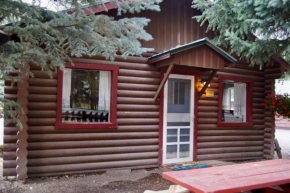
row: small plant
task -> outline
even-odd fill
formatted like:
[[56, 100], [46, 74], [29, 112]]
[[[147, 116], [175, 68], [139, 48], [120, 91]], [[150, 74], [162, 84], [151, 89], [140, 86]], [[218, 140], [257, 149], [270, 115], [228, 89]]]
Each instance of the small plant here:
[[289, 119], [290, 117], [290, 99], [288, 94], [280, 95], [273, 95], [269, 94], [265, 99], [263, 104], [262, 102], [262, 105], [270, 108], [274, 116], [281, 117]]

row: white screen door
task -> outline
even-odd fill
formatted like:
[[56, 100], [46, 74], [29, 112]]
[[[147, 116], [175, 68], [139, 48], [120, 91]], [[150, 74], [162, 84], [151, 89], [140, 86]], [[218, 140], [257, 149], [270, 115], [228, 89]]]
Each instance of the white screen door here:
[[194, 76], [176, 75], [173, 74], [169, 76], [164, 88], [164, 119], [163, 126], [164, 130], [163, 135], [163, 164], [182, 162], [193, 161], [193, 138], [194, 114], [193, 116], [194, 108]]

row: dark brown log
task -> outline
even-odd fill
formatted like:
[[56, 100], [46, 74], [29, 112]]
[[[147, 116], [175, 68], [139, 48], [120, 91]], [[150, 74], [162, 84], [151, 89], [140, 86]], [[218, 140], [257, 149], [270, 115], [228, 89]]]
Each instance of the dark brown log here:
[[16, 143], [17, 139], [17, 136], [15, 135], [5, 135], [4, 138], [4, 144], [7, 143]]
[[218, 101], [206, 100], [199, 100], [198, 103], [199, 106], [212, 106], [210, 107], [214, 106], [218, 106]]
[[17, 94], [18, 88], [17, 87], [5, 86], [4, 87], [4, 93], [7, 94]]
[[28, 88], [29, 94], [32, 94], [47, 95], [56, 95], [57, 93], [57, 88], [55, 87], [30, 87]]
[[138, 77], [156, 78], [160, 78], [160, 74], [159, 72], [149, 71], [132, 70], [122, 69], [120, 69], [119, 72], [119, 76], [123, 76]]
[[134, 153], [120, 154], [100, 155], [84, 156], [66, 157], [60, 158], [62, 159], [56, 158], [35, 159], [29, 159], [28, 167], [33, 166], [41, 166], [54, 165], [75, 164], [80, 163], [78, 164], [93, 163], [102, 162], [113, 161], [134, 160], [143, 159], [147, 159], [158, 158], [158, 152], [147, 152], [143, 153]]
[[29, 120], [31, 118], [32, 118], [56, 118], [56, 111], [48, 111], [44, 110], [46, 111], [31, 110], [28, 113]]
[[271, 80], [272, 78], [273, 80], [277, 79], [281, 78], [281, 77], [283, 73], [281, 71], [280, 73], [274, 74], [265, 74], [265, 79]]
[[4, 135], [16, 135], [17, 133], [17, 127], [4, 127]]
[[110, 133], [113, 132], [146, 132], [159, 131], [159, 124], [157, 125], [142, 125], [118, 126], [118, 129], [99, 129], [95, 130], [89, 129], [85, 129], [65, 130], [56, 130], [54, 126], [30, 126], [28, 131], [30, 135], [31, 134], [40, 134], [65, 133], [91, 133], [95, 131], [98, 132]]
[[15, 152], [17, 148], [16, 144], [12, 143], [6, 143], [8, 144], [4, 144], [3, 147], [3, 151], [8, 152], [8, 151], [12, 151]]
[[198, 106], [198, 112], [217, 112], [218, 111], [218, 107], [216, 106], [213, 107], [209, 106]]
[[197, 157], [198, 161], [209, 160], [232, 160], [237, 159], [241, 160], [252, 159], [261, 159], [263, 156], [263, 152], [242, 152], [240, 153], [232, 153], [218, 154], [202, 155], [198, 155]]
[[16, 168], [4, 168], [3, 171], [3, 176], [16, 176]]
[[30, 118], [27, 123], [30, 126], [52, 126], [56, 124], [56, 118]]
[[44, 87], [57, 87], [57, 80], [55, 79], [45, 79], [35, 78], [31, 78], [27, 81], [29, 82], [29, 86]]
[[118, 96], [121, 97], [135, 97], [140, 98], [138, 97], [143, 98], [153, 98], [156, 92], [154, 91], [138, 91], [122, 90], [118, 90]]
[[[255, 76], [245, 75], [239, 74], [235, 74], [235, 77], [237, 77], [249, 79], [259, 82], [260, 82], [264, 81], [264, 77]], [[217, 72], [217, 75], [230, 76], [234, 76], [230, 73], [222, 72]]]
[[226, 147], [238, 147], [255, 146], [262, 146], [264, 145], [264, 141], [262, 140], [260, 141], [242, 141], [220, 142], [203, 142], [198, 143], [198, 149], [209, 148]]
[[216, 112], [199, 112], [198, 114], [198, 118], [217, 118], [218, 117], [218, 113]]
[[75, 62], [91, 63], [95, 64], [112, 65], [116, 65], [120, 67], [122, 69], [142, 70], [147, 71], [154, 71], [158, 72], [159, 70], [153, 65], [146, 64], [142, 63], [138, 63], [130, 61], [121, 62], [113, 61], [98, 60], [90, 59], [74, 59]]
[[17, 158], [16, 153], [16, 152], [3, 152], [3, 160], [16, 160], [16, 156]]
[[15, 170], [16, 166], [16, 161], [14, 160], [7, 160], [3, 161], [3, 168], [14, 168]]
[[145, 159], [143, 160], [137, 160], [123, 161], [109, 162], [97, 163], [77, 164], [61, 165], [47, 166], [29, 167], [28, 170], [28, 174], [41, 174], [46, 173], [61, 172], [74, 171], [89, 170], [100, 169], [104, 170], [107, 168], [116, 168], [129, 167], [136, 166], [153, 165], [151, 164], [157, 165], [158, 163], [158, 159]]
[[217, 124], [218, 119], [216, 118], [198, 118], [197, 123], [200, 124]]
[[219, 154], [230, 153], [247, 152], [258, 152], [263, 151], [263, 146], [256, 146], [254, 147], [231, 147], [215, 148], [199, 149], [198, 151], [198, 155], [204, 155]]
[[92, 148], [84, 148], [72, 149], [68, 149], [62, 150], [64, 149], [44, 150], [29, 150], [28, 157], [28, 159], [35, 158], [59, 157], [75, 156], [90, 155], [98, 155], [111, 154], [126, 153], [153, 152], [158, 152], [158, 145], [148, 145], [146, 146], [138, 146], [112, 147]]
[[198, 132], [198, 136], [220, 136], [239, 135], [243, 136], [248, 135], [263, 135], [264, 133], [264, 131], [262, 130], [199, 130]]
[[33, 78], [46, 79], [56, 79], [57, 77], [57, 72], [53, 72], [50, 76], [47, 72], [43, 71], [35, 70], [31, 70], [31, 71], [33, 74], [34, 75]]
[[29, 94], [29, 96], [27, 97], [30, 103], [31, 102], [56, 102], [57, 100], [57, 95], [45, 95]]
[[147, 104], [156, 105], [160, 103], [157, 102], [153, 100], [155, 99], [151, 98], [133, 98], [125, 97], [127, 98], [123, 97], [118, 97], [117, 100], [118, 104], [139, 104], [143, 105]]
[[53, 102], [47, 103], [49, 102], [44, 103], [43, 101], [43, 103], [35, 102], [29, 102], [28, 105], [28, 109], [31, 110], [56, 110], [56, 103], [51, 103]]
[[132, 112], [120, 111], [118, 112], [117, 113], [117, 117], [120, 118], [159, 118], [159, 112]]
[[257, 135], [253, 136], [202, 136], [198, 137], [198, 142], [210, 142], [227, 141], [252, 141], [256, 140], [256, 141], [264, 139], [264, 136], [262, 135]]
[[16, 94], [4, 94], [4, 98], [10, 100], [16, 101], [18, 97]]
[[140, 84], [135, 84], [123, 83], [118, 83], [118, 89], [121, 90], [128, 90], [143, 91], [157, 91], [158, 87], [157, 85]]
[[120, 111], [156, 111], [154, 112], [159, 111], [159, 105], [117, 105], [117, 110]]
[[235, 67], [237, 68], [227, 67], [226, 67], [222, 70], [220, 71], [234, 74], [243, 74], [248, 75], [261, 77], [264, 76], [264, 72], [262, 71], [257, 71], [253, 69], [249, 68], [250, 69], [245, 69], [245, 67], [240, 65], [238, 66], [241, 68]]
[[154, 138], [158, 138], [160, 133], [156, 132], [140, 132], [136, 133], [130, 132], [132, 133], [78, 133], [73, 135], [71, 134], [63, 134], [65, 133], [57, 134], [38, 134], [30, 135], [28, 139], [28, 142], [41, 142], [50, 141], [70, 141], [95, 140], [101, 140], [112, 139], [110, 140], [117, 139], [139, 139]]
[[131, 119], [129, 118], [127, 119], [123, 118], [119, 118], [118, 120], [117, 118], [118, 125], [155, 125], [159, 124], [159, 120], [158, 118], [156, 119], [151, 118], [151, 119], [148, 118], [144, 119], [146, 118], [139, 119], [135, 118]]
[[158, 78], [150, 78], [136, 77], [120, 76], [118, 78], [118, 82], [121, 83], [125, 83], [142, 84], [148, 84], [159, 85], [160, 83], [160, 79]]
[[72, 141], [60, 142], [56, 142], [50, 143], [52, 142], [39, 142], [29, 143], [28, 146], [28, 150], [40, 150], [61, 149], [67, 149], [86, 148], [107, 147], [129, 146], [154, 145], [158, 145], [158, 139], [131, 139], [129, 140], [108, 140], [88, 141]]
[[253, 97], [256, 98], [264, 98], [266, 96], [265, 93], [255, 92], [253, 92]]

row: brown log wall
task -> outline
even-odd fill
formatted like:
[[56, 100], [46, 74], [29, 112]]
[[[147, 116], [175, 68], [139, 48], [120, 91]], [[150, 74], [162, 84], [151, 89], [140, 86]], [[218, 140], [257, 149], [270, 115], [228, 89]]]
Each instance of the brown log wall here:
[[[264, 108], [261, 103], [262, 103], [265, 95], [264, 91], [265, 83], [264, 72], [256, 68], [252, 68], [247, 65], [236, 64], [235, 66], [227, 67], [223, 70], [219, 71], [213, 80], [208, 89], [214, 91], [216, 97], [209, 98], [202, 96], [198, 101], [198, 126], [197, 130], [198, 134], [198, 147], [197, 157], [199, 161], [206, 160], [224, 160], [247, 159], [263, 158], [264, 154], [264, 139], [265, 135], [264, 112]], [[253, 86], [253, 127], [217, 127], [218, 113], [218, 105], [219, 91], [218, 76], [221, 75], [225, 75], [237, 77], [241, 77], [251, 79], [254, 81]], [[204, 72], [199, 74], [201, 78], [206, 78], [209, 76], [209, 72]]]
[[[119, 129], [94, 129], [86, 130], [82, 129], [74, 130], [55, 130], [54, 126], [56, 121], [57, 79], [57, 73], [53, 73], [51, 78], [35, 66], [30, 66], [35, 78], [29, 78], [28, 115], [28, 165], [28, 176], [50, 175], [105, 170], [112, 168], [121, 168], [156, 167], [158, 163], [159, 109], [159, 104], [153, 101], [153, 97], [158, 87], [160, 81], [159, 72], [156, 68], [146, 64], [146, 58], [129, 57], [126, 61], [119, 58], [114, 62], [91, 59], [76, 59], [75, 61], [80, 62], [111, 65], [117, 65], [120, 67], [118, 79], [117, 118]], [[5, 138], [5, 148], [11, 150], [5, 152], [5, 168], [15, 168], [16, 129], [11, 128], [7, 128]], [[12, 87], [7, 93], [11, 98], [18, 91]], [[6, 175], [15, 175], [11, 172], [7, 172]]]
[[[272, 159], [274, 156], [274, 148], [275, 128], [275, 119], [270, 110], [271, 109], [265, 108], [264, 119], [265, 128], [264, 141], [264, 149], [263, 153], [265, 158]], [[265, 76], [264, 74], [265, 80], [265, 91], [264, 89], [265, 96], [269, 94], [275, 94], [275, 79], [279, 79], [282, 75], [283, 73], [281, 67], [277, 66], [273, 66], [275, 67], [265, 69]]]

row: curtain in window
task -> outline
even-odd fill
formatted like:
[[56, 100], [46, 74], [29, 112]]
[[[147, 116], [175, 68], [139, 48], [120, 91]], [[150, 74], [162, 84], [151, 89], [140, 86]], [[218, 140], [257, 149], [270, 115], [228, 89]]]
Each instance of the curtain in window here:
[[63, 74], [63, 83], [62, 96], [63, 94], [62, 101], [62, 105], [63, 109], [66, 108], [70, 108], [70, 102], [71, 86], [71, 81], [72, 69], [64, 69]]
[[235, 116], [240, 116], [238, 117], [242, 118], [243, 122], [246, 122], [246, 84], [244, 83], [234, 83], [234, 112]]
[[[223, 95], [222, 104], [222, 108], [225, 110], [230, 110], [230, 95], [229, 88], [225, 87], [227, 88], [223, 88]], [[225, 84], [222, 85], [225, 86]]]
[[110, 106], [111, 90], [111, 72], [107, 71], [100, 71], [99, 84], [99, 97], [98, 106], [98, 110], [104, 111], [108, 111], [110, 110]]

